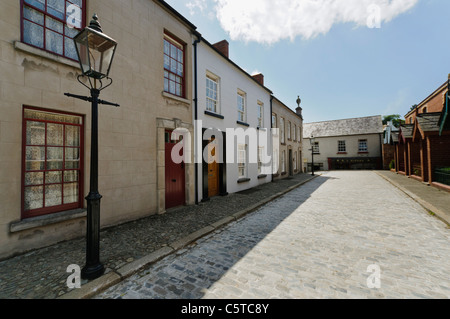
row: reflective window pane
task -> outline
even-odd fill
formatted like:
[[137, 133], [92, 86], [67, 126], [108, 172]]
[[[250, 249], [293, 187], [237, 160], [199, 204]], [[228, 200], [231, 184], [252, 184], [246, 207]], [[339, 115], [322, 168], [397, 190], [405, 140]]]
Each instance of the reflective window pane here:
[[38, 25], [33, 23], [26, 20], [24, 20], [23, 32], [24, 42], [37, 47], [42, 48], [44, 47], [43, 35], [44, 33], [44, 28]]
[[57, 184], [55, 185], [49, 185], [45, 187], [45, 207], [49, 207], [61, 205], [62, 203], [62, 186], [61, 184]]
[[67, 204], [74, 203], [78, 202], [79, 195], [78, 192], [79, 186], [78, 188], [78, 183], [67, 183], [69, 184], [64, 184], [64, 204]]
[[80, 128], [76, 126], [72, 126], [66, 125], [65, 130], [66, 130], [65, 135], [66, 133], [65, 146], [80, 146]]
[[24, 207], [25, 211], [43, 208], [43, 191], [44, 187], [42, 186], [34, 186], [32, 187], [25, 187], [24, 198]]
[[45, 123], [41, 122], [27, 121], [26, 126], [26, 144], [29, 145], [45, 145]]
[[25, 157], [26, 165], [26, 170], [29, 171], [34, 171], [43, 170], [45, 165], [45, 147], [39, 147], [27, 146], [26, 149], [26, 159]]
[[27, 172], [25, 175], [25, 186], [38, 185], [42, 185], [44, 182], [44, 176], [43, 172]]
[[46, 172], [45, 175], [45, 182], [46, 184], [50, 184], [61, 183], [62, 181], [62, 172], [60, 171], [53, 171], [49, 172]]
[[72, 171], [65, 171], [64, 174], [64, 181], [65, 183], [70, 182], [77, 182], [79, 179], [79, 175], [78, 171], [74, 170]]
[[47, 150], [47, 170], [59, 170], [63, 168], [63, 150], [65, 150], [61, 147], [48, 147]]
[[58, 18], [63, 19], [64, 19], [65, 4], [65, 0], [47, 0], [47, 12], [52, 15]]
[[80, 164], [79, 165], [80, 157], [79, 159], [80, 152], [78, 148], [67, 148], [65, 154], [65, 169], [78, 169]]
[[58, 54], [61, 55], [63, 54], [63, 35], [57, 33], [50, 30], [46, 30], [46, 49], [53, 52]]
[[63, 125], [51, 123], [47, 123], [47, 145], [62, 146], [63, 146], [63, 133], [64, 129]]

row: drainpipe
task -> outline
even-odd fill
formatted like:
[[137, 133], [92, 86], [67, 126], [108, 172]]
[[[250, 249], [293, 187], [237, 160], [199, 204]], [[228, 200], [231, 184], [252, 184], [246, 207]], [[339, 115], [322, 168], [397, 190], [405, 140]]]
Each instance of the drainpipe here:
[[[272, 132], [273, 126], [272, 118], [273, 114], [273, 95], [271, 95], [270, 100], [270, 120], [271, 126], [270, 124], [271, 130], [271, 137], [273, 132], [273, 130]], [[273, 153], [274, 155], [273, 148], [274, 148], [273, 141], [273, 136], [271, 141], [272, 147], [272, 167], [271, 178], [271, 182], [274, 182], [273, 169], [274, 162]]]
[[199, 204], [198, 195], [198, 163], [196, 162], [197, 158], [196, 154], [198, 145], [196, 145], [197, 139], [196, 133], [197, 129], [195, 125], [196, 125], [198, 118], [198, 83], [197, 78], [198, 74], [197, 67], [197, 45], [201, 40], [201, 34], [196, 31], [197, 40], [195, 40], [193, 44], [194, 50], [194, 141], [195, 149], [194, 153], [195, 177], [195, 204], [197, 205]]

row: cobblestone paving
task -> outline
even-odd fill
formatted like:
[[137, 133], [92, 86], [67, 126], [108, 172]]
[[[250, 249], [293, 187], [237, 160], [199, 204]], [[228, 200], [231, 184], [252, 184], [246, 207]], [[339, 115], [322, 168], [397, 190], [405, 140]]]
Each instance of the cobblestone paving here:
[[[195, 299], [280, 298], [383, 298], [394, 299], [450, 298], [450, 231], [444, 223], [429, 214], [419, 205], [373, 172], [330, 172], [293, 191], [244, 218], [200, 240], [186, 249], [164, 259], [96, 297], [100, 299], [115, 298]], [[372, 264], [380, 268], [380, 288], [369, 289], [368, 283], [376, 283], [372, 279], [375, 274], [367, 270]]]
[[[107, 229], [101, 232], [101, 259], [107, 269], [106, 273], [118, 269], [128, 263], [143, 257], [173, 242], [221, 219], [253, 205], [292, 186], [310, 178], [307, 174], [301, 174], [294, 177], [259, 186], [251, 191], [227, 196], [214, 198], [209, 202], [198, 205], [179, 208], [162, 215], [156, 215], [119, 226]], [[85, 263], [85, 250], [86, 242], [84, 238], [80, 238], [41, 249], [5, 260], [0, 262], [0, 298], [53, 299], [70, 291], [66, 285], [67, 278], [70, 274], [65, 271], [70, 264], [77, 264], [82, 267]]]

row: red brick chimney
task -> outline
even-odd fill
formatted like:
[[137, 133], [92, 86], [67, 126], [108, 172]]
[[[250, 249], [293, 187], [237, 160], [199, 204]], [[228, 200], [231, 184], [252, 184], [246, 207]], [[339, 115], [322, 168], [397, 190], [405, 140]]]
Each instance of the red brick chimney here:
[[253, 75], [252, 77], [259, 83], [263, 86], [264, 86], [264, 78], [263, 74], [260, 73], [260, 74]]
[[215, 48], [226, 57], [229, 58], [229, 44], [227, 40], [223, 40], [217, 43], [213, 44], [214, 49]]

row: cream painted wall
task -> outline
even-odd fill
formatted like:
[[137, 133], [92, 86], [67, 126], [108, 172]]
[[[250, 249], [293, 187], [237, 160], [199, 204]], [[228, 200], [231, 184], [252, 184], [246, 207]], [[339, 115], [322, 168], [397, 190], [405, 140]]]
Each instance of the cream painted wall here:
[[[164, 192], [164, 163], [159, 160], [157, 151], [161, 152], [161, 130], [157, 130], [157, 119], [166, 119], [169, 127], [184, 126], [193, 132], [192, 119], [192, 31], [190, 27], [155, 1], [147, 0], [97, 0], [87, 2], [87, 24], [95, 11], [98, 15], [104, 32], [117, 40], [119, 44], [110, 76], [114, 79], [113, 85], [101, 93], [99, 98], [121, 104], [120, 108], [103, 105], [99, 106], [99, 190], [103, 197], [101, 204], [101, 226], [112, 225], [165, 211]], [[85, 231], [85, 217], [79, 217], [63, 222], [50, 223], [24, 230], [11, 232], [12, 223], [21, 221], [22, 137], [22, 111], [24, 105], [75, 113], [84, 116], [85, 122], [84, 193], [89, 192], [90, 126], [90, 103], [63, 96], [65, 92], [87, 96], [89, 91], [77, 82], [76, 77], [80, 72], [77, 63], [31, 47], [21, 42], [20, 0], [0, 0], [0, 119], [0, 161], [2, 165], [0, 172], [0, 258], [82, 235]], [[163, 94], [163, 34], [166, 29], [186, 44], [186, 76], [187, 82], [185, 99], [177, 99]], [[193, 165], [188, 165], [186, 172], [186, 185], [187, 205], [194, 202]]]

